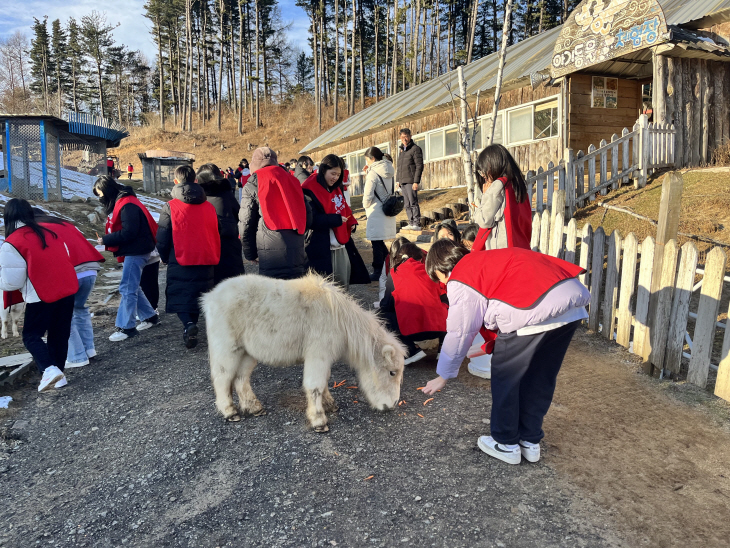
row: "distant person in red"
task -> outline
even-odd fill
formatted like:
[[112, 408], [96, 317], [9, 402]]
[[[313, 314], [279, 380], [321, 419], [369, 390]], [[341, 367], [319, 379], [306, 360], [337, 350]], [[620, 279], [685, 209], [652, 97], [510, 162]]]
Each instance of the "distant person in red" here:
[[237, 186], [238, 186], [239, 192], [238, 200], [240, 201], [242, 197], [242, 189], [247, 183], [251, 175], [249, 163], [246, 159], [242, 159], [239, 165], [240, 173]]
[[134, 169], [133, 165], [130, 162], [127, 167], [127, 169], [128, 179], [131, 180], [133, 175]]
[[107, 161], [107, 167], [108, 175], [109, 175], [113, 176], [114, 168], [114, 162], [113, 160], [108, 158]]
[[482, 185], [482, 199], [474, 214], [474, 221], [479, 225], [480, 229], [471, 251], [499, 249], [510, 247], [530, 248], [532, 224], [532, 211], [523, 174], [508, 150], [499, 143], [487, 147], [480, 153], [476, 164], [478, 177]]
[[196, 183], [196, 173], [191, 166], [179, 166], [175, 172], [175, 185], [171, 192], [172, 199], [162, 207], [157, 232], [157, 246], [162, 262], [168, 264], [166, 291], [166, 313], [176, 313], [183, 325], [183, 342], [187, 348], [194, 348], [198, 341], [199, 297], [214, 286], [214, 270], [220, 259], [221, 246], [216, 209], [208, 200], [203, 188]]
[[[39, 224], [36, 220], [30, 205], [26, 200], [14, 198], [6, 203], [4, 211], [5, 240], [0, 247], [0, 290], [11, 292], [20, 290], [26, 305], [23, 333], [23, 343], [32, 356], [42, 377], [37, 391], [42, 392], [66, 384], [64, 373], [74, 306], [74, 296], [79, 287], [75, 270], [65, 243], [53, 230]], [[42, 339], [47, 334], [47, 341]]]
[[446, 334], [446, 320], [448, 312], [445, 295], [441, 295], [439, 284], [431, 280], [426, 272], [424, 262], [427, 254], [415, 244], [411, 242], [401, 245], [394, 254], [391, 270], [387, 278], [384, 298], [380, 301], [379, 312], [385, 319], [389, 329], [395, 333], [408, 348], [408, 356], [405, 361], [406, 366], [425, 357], [425, 353], [416, 346], [415, 342], [437, 339], [443, 340]]

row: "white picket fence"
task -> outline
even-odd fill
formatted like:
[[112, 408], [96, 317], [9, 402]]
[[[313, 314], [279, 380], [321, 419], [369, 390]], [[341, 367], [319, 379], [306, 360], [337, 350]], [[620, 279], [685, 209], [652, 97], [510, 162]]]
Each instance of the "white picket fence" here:
[[557, 164], [550, 162], [546, 168], [541, 167], [536, 171], [527, 171], [526, 182], [530, 199], [534, 199], [534, 208], [539, 212], [551, 207], [555, 190], [564, 190], [566, 194], [566, 207], [569, 215], [573, 215], [577, 207], [581, 207], [596, 199], [597, 195], [606, 195], [610, 187], [614, 190], [633, 179], [638, 188], [645, 186], [647, 179], [655, 170], [673, 166], [675, 162], [675, 132], [673, 124], [649, 124], [647, 115], [641, 115], [631, 131], [624, 127], [621, 136], [614, 134], [609, 142], [602, 140], [597, 148], [592, 144], [586, 153], [569, 148], [565, 150], [564, 157]]
[[[621, 345], [652, 364], [664, 374], [678, 374], [682, 371], [682, 358], [688, 359], [687, 381], [701, 387], [706, 387], [710, 370], [718, 371], [718, 365], [712, 363], [714, 338], [720, 335], [723, 341], [718, 376], [726, 379], [730, 373], [730, 333], [725, 322], [718, 322], [723, 284], [730, 281], [725, 275], [726, 255], [722, 248], [716, 247], [707, 252], [704, 268], [697, 268], [699, 254], [694, 242], [688, 242], [679, 248], [673, 239], [663, 246], [657, 245], [651, 236], [640, 243], [632, 232], [623, 237], [617, 230], [606, 236], [602, 227], [594, 229], [587, 223], [578, 234], [576, 220], [572, 219], [564, 226], [563, 192], [554, 192], [554, 208], [534, 213], [531, 247], [535, 250], [578, 264], [587, 271], [579, 278], [591, 292], [587, 328]], [[661, 272], [654, 272], [654, 253], [664, 253]], [[715, 394], [730, 400], [725, 381], [723, 389], [718, 381]], [[652, 295], [652, 276], [659, 276], [659, 285]], [[699, 299], [692, 299], [696, 291], [700, 291]], [[703, 278], [698, 282], [694, 281], [698, 275]]]

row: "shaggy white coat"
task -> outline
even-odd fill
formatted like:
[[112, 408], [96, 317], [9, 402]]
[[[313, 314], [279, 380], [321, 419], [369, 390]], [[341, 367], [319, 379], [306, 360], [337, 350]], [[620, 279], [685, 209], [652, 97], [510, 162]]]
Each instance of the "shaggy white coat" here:
[[[266, 412], [251, 388], [250, 376], [258, 363], [279, 367], [304, 363], [303, 386], [308, 401], [307, 416], [312, 427], [321, 433], [328, 430], [325, 411], [336, 411], [336, 406], [327, 386], [332, 364], [339, 361], [345, 362], [355, 370], [359, 380], [358, 385], [373, 408], [383, 410], [393, 408], [399, 400], [406, 350], [394, 335], [386, 330], [373, 313], [362, 309], [352, 298], [337, 287], [316, 274], [311, 273], [297, 280], [281, 280], [255, 275], [244, 275], [226, 280], [200, 299], [206, 320], [211, 374], [217, 408], [227, 420], [240, 420], [239, 409], [242, 414], [262, 415]], [[232, 396], [234, 386], [238, 396], [239, 410], [234, 406]]]
[[1, 308], [3, 304], [0, 304], [0, 319], [2, 324], [1, 329], [1, 339], [7, 339], [8, 335], [8, 323], [10, 323], [12, 327], [12, 334], [15, 338], [19, 336], [18, 325], [18, 321], [23, 315], [25, 308], [25, 301], [22, 302], [7, 308]]

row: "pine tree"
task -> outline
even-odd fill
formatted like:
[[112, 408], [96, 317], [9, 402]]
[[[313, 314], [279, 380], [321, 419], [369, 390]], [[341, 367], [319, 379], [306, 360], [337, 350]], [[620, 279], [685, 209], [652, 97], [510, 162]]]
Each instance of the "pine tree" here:
[[52, 80], [51, 91], [57, 94], [57, 114], [62, 116], [65, 105], [65, 97], [68, 87], [68, 67], [69, 63], [68, 56], [69, 55], [66, 34], [58, 18], [52, 22], [51, 53]]
[[85, 55], [90, 58], [94, 65], [99, 103], [99, 111], [102, 117], [106, 114], [105, 103], [104, 85], [106, 80], [105, 71], [105, 67], [108, 61], [109, 50], [114, 44], [112, 33], [119, 25], [109, 25], [104, 14], [94, 11], [89, 15], [83, 16], [81, 30], [82, 41]]
[[84, 72], [83, 69], [83, 53], [80, 34], [80, 29], [77, 22], [74, 18], [69, 18], [68, 25], [68, 33], [67, 56], [68, 61], [71, 98], [71, 105], [74, 112], [78, 112], [81, 99], [85, 96], [83, 81]]
[[50, 50], [49, 37], [47, 27], [47, 17], [44, 17], [42, 22], [34, 17], [34, 23], [32, 28], [34, 36], [31, 42], [31, 48], [30, 52], [32, 81], [30, 85], [31, 91], [41, 94], [44, 107], [44, 112], [49, 112], [49, 92]]

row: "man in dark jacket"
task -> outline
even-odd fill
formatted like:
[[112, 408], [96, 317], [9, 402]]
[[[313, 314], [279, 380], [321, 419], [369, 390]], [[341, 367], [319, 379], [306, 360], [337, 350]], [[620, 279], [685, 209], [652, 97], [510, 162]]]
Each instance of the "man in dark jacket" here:
[[411, 138], [411, 132], [409, 128], [404, 128], [400, 130], [401, 143], [397, 160], [396, 183], [401, 187], [404, 199], [404, 205], [409, 222], [409, 229], [420, 229], [420, 211], [417, 193], [424, 167], [422, 150]]
[[[278, 166], [276, 153], [269, 148], [263, 147], [255, 150], [250, 167], [252, 174], [244, 189], [239, 214], [239, 230], [244, 257], [248, 260], [259, 264], [259, 274], [270, 277], [282, 279], [294, 279], [304, 275], [308, 268], [304, 232], [311, 222], [311, 210], [305, 200], [299, 183], [283, 168]], [[264, 202], [271, 209], [263, 210], [260, 195], [275, 196], [270, 203]], [[278, 193], [276, 189], [284, 189], [284, 193]], [[289, 207], [284, 206], [284, 201], [288, 202]]]
[[302, 185], [306, 181], [313, 172], [314, 162], [310, 157], [306, 156], [301, 156], [297, 162], [296, 167], [294, 171], [294, 175], [299, 181]]

